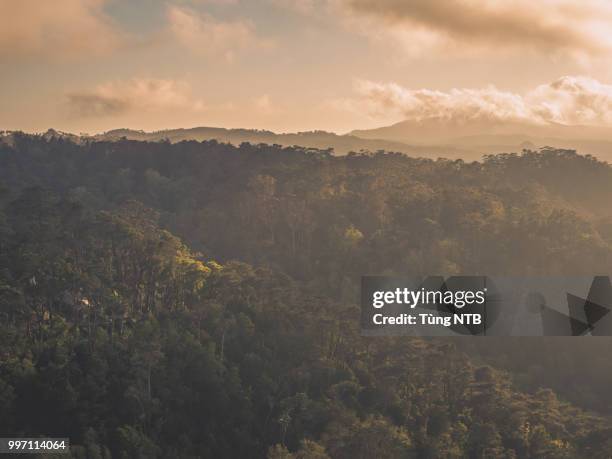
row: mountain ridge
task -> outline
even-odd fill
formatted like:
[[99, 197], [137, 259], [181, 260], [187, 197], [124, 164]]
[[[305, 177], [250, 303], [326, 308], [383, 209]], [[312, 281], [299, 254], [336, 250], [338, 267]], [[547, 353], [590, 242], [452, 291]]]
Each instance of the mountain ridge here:
[[[88, 140], [101, 141], [115, 141], [123, 139], [154, 142], [167, 141], [173, 143], [192, 140], [199, 141], [213, 140], [238, 146], [242, 143], [280, 145], [284, 147], [297, 146], [308, 149], [331, 150], [338, 155], [363, 151], [372, 152], [383, 151], [403, 153], [414, 157], [460, 159], [468, 161], [479, 160], [487, 154], [519, 152], [525, 149], [535, 150], [545, 147], [576, 150], [583, 154], [590, 154], [602, 160], [612, 162], [612, 128], [592, 126], [573, 126], [556, 124], [538, 125], [525, 123], [473, 120], [448, 120], [440, 118], [415, 121], [407, 120], [390, 125], [368, 130], [355, 130], [343, 135], [321, 130], [290, 133], [276, 133], [272, 131], [241, 128], [202, 127], [182, 128], [149, 131], [121, 128], [94, 135], [79, 135], [50, 129], [41, 135], [47, 139], [60, 137], [77, 143]], [[10, 142], [11, 131], [4, 131], [0, 137], [0, 141]]]
[[327, 149], [332, 148], [336, 154], [346, 154], [350, 152], [369, 151], [373, 152], [381, 150], [431, 157], [435, 155], [444, 156], [458, 157], [464, 152], [453, 147], [435, 148], [428, 146], [417, 146], [405, 143], [383, 139], [367, 139], [348, 134], [343, 135], [321, 130], [292, 133], [276, 133], [272, 131], [240, 128], [233, 129], [214, 127], [194, 127], [162, 130], [149, 132], [129, 129], [115, 129], [92, 137], [97, 140], [117, 140], [123, 137], [132, 140], [161, 141], [166, 139], [173, 143], [185, 140], [213, 140], [238, 145], [243, 142], [255, 143], [278, 144], [284, 146], [299, 146], [307, 148]]
[[348, 134], [365, 139], [382, 139], [398, 142], [409, 142], [415, 146], [435, 148], [451, 145], [456, 148], [467, 152], [470, 157], [486, 154], [519, 151], [526, 145], [532, 148], [550, 147], [576, 150], [586, 154], [591, 154], [605, 160], [612, 160], [612, 129], [601, 126], [577, 125], [566, 125], [555, 123], [540, 124], [484, 119], [449, 119], [438, 117], [419, 120], [406, 120], [387, 126], [366, 130], [354, 130]]

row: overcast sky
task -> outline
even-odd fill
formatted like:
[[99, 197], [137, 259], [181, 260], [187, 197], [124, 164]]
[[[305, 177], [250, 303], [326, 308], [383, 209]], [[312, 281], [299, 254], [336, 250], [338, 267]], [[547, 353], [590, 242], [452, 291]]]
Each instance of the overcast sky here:
[[445, 117], [449, 119], [480, 117], [536, 123], [611, 125], [612, 117], [612, 2], [603, 0], [201, 0], [0, 0], [0, 129], [41, 131], [51, 127], [65, 131], [94, 133], [120, 127], [149, 130], [180, 127], [213, 126], [269, 129], [281, 132], [320, 129], [338, 132], [381, 126], [408, 118]]

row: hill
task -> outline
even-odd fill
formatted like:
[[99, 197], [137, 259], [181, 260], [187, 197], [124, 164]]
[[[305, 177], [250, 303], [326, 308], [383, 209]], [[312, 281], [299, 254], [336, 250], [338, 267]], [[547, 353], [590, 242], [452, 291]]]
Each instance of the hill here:
[[238, 145], [244, 142], [255, 144], [273, 144], [326, 150], [331, 148], [337, 154], [365, 151], [375, 152], [380, 150], [398, 152], [416, 156], [433, 157], [443, 156], [448, 157], [459, 157], [463, 152], [459, 149], [451, 147], [435, 148], [416, 146], [398, 141], [361, 138], [354, 135], [340, 135], [324, 131], [316, 131], [292, 133], [276, 133], [265, 130], [214, 128], [216, 127], [196, 127], [187, 129], [177, 129], [149, 132], [126, 129], [116, 129], [93, 137], [97, 140], [116, 140], [122, 138], [145, 141], [155, 141], [168, 140], [173, 143], [185, 140], [194, 140], [198, 141], [211, 140]]
[[420, 458], [607, 458], [611, 449], [612, 379], [607, 339], [541, 338], [535, 347], [533, 340], [487, 338], [468, 340], [365, 337], [359, 333], [359, 286], [362, 273], [398, 275], [473, 273], [572, 275], [607, 272], [612, 263], [612, 227], [608, 202], [612, 197], [612, 168], [590, 157], [559, 149], [490, 156], [479, 162], [421, 159], [387, 153], [334, 156], [327, 151], [269, 145], [230, 145], [212, 141], [146, 142], [131, 140], [76, 142], [62, 135], [32, 136], [16, 133], [0, 147], [0, 431], [15, 436], [69, 436], [74, 457], [234, 457], [303, 458], [399, 457]]
[[544, 124], [534, 124], [492, 120], [473, 119], [463, 120], [450, 120], [443, 118], [429, 118], [421, 120], [409, 120], [376, 129], [351, 131], [350, 135], [365, 139], [375, 139], [406, 143], [423, 148], [429, 147], [434, 150], [444, 150], [448, 146], [465, 152], [463, 159], [479, 159], [483, 154], [519, 151], [525, 148], [535, 149], [548, 146], [553, 148], [572, 149], [593, 155], [607, 161], [612, 161], [612, 129], [603, 127], [585, 126], [571, 126], [552, 123]]

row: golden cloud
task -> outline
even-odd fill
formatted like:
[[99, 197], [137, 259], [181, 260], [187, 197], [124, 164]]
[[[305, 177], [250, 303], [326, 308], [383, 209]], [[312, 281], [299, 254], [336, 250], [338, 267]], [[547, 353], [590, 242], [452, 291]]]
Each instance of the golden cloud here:
[[26, 57], [31, 56], [57, 58], [86, 56], [108, 52], [116, 48], [121, 42], [121, 36], [111, 20], [103, 11], [105, 0], [62, 0], [50, 1], [30, 0], [0, 1], [0, 55], [15, 57]]
[[368, 113], [372, 118], [421, 121], [429, 119], [444, 120], [455, 123], [474, 121], [515, 122], [539, 125], [556, 124], [602, 126], [612, 126], [612, 85], [604, 84], [591, 78], [578, 76], [565, 76], [551, 83], [541, 85], [523, 94], [502, 91], [492, 86], [476, 89], [459, 88], [448, 91], [439, 91], [427, 89], [409, 89], [394, 83], [383, 83], [361, 80], [356, 83], [357, 98], [335, 102], [335, 106], [361, 113]]
[[245, 20], [225, 21], [219, 20], [209, 14], [195, 11], [189, 8], [173, 5], [168, 7], [167, 14], [170, 32], [180, 44], [198, 54], [215, 57], [221, 56], [229, 62], [233, 61], [238, 53], [247, 49], [262, 48], [268, 48], [272, 46], [272, 42], [261, 38], [256, 34], [254, 25], [249, 21]]
[[129, 112], [162, 112], [169, 109], [176, 109], [194, 112], [198, 112], [204, 110], [204, 105], [201, 101], [194, 98], [190, 85], [182, 81], [145, 78], [133, 78], [133, 79], [102, 84], [90, 91], [74, 92], [67, 95], [68, 108], [73, 115], [83, 117], [101, 117], [122, 115]]
[[413, 54], [428, 52], [433, 49], [465, 53], [484, 50], [495, 51], [511, 49], [556, 53], [564, 52], [582, 55], [594, 55], [611, 52], [612, 48], [612, 4], [604, 0], [583, 0], [579, 2], [564, 0], [442, 0], [343, 0], [343, 8], [354, 20], [354, 25], [367, 34], [387, 38], [391, 36], [400, 41]]

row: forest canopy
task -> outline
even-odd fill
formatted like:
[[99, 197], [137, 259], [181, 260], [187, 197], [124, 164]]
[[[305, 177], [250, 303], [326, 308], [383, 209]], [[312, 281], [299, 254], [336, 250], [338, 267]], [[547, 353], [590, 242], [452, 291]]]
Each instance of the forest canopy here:
[[332, 156], [329, 151], [246, 144], [237, 147], [212, 141], [190, 142], [91, 141], [79, 144], [66, 139], [17, 134], [0, 146], [0, 432], [16, 436], [70, 437], [73, 457], [250, 457], [291, 458], [407, 457], [422, 458], [605, 458], [612, 449], [610, 340], [593, 338], [521, 340], [369, 338], [359, 336], [359, 279], [364, 274], [394, 275], [467, 274], [575, 275], [608, 274], [612, 259], [612, 167], [575, 151], [548, 149], [488, 156], [479, 162], [422, 159], [384, 152]]

